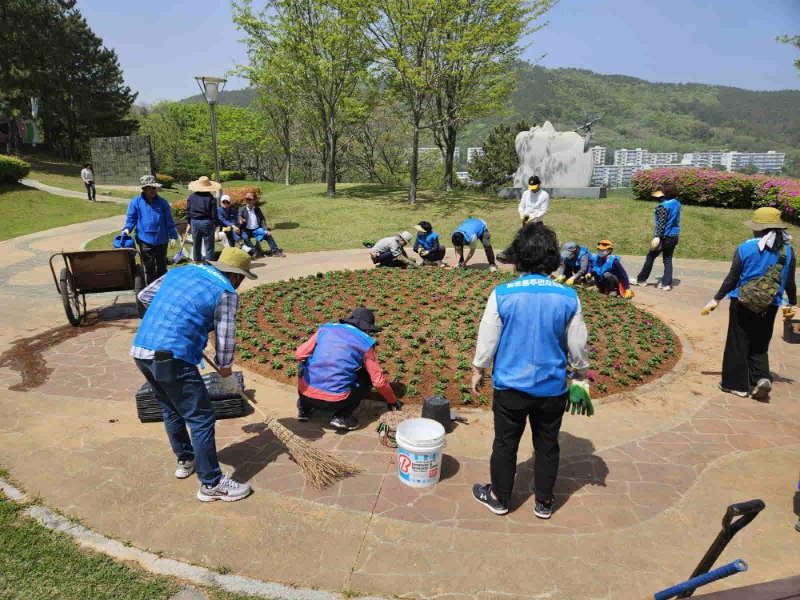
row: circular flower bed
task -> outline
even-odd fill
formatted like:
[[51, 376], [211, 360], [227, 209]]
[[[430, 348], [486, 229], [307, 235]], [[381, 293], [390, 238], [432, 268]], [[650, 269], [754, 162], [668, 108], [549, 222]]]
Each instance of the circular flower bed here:
[[[320, 324], [344, 318], [356, 306], [365, 306], [375, 311], [377, 323], [384, 331], [376, 334], [378, 360], [407, 402], [420, 403], [425, 396], [443, 394], [454, 405], [490, 405], [491, 388], [478, 398], [470, 392], [471, 367], [479, 325], [487, 298], [495, 286], [515, 277], [510, 273], [430, 268], [406, 269], [382, 269], [332, 272], [259, 286], [244, 293], [237, 323], [240, 356], [250, 369], [265, 376], [295, 385], [298, 365], [294, 358], [295, 349], [310, 337]], [[680, 343], [669, 328], [657, 318], [626, 301], [578, 288], [589, 335], [590, 377], [593, 381], [592, 397], [601, 397], [637, 386], [662, 375], [673, 366], [680, 354]]]

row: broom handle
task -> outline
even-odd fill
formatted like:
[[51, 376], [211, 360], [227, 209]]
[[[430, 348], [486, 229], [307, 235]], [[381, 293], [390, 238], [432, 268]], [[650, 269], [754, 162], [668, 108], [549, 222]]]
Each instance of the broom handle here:
[[[266, 414], [265, 412], [261, 410], [254, 398], [244, 390], [237, 390], [238, 395], [242, 398], [253, 404], [253, 407], [266, 422], [274, 420], [274, 417]], [[211, 367], [215, 371], [221, 375], [219, 367], [203, 352], [203, 358]]]

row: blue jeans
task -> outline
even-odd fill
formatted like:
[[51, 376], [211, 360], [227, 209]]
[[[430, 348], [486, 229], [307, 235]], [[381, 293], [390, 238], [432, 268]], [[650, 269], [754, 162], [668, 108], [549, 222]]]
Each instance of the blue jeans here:
[[196, 263], [201, 261], [201, 240], [205, 247], [205, 254], [204, 259], [207, 261], [214, 261], [214, 248], [215, 226], [213, 222], [209, 220], [192, 220], [191, 227], [193, 239], [193, 259]]
[[94, 182], [83, 182], [86, 188], [89, 202], [96, 199], [96, 188]]
[[[215, 415], [207, 389], [196, 366], [178, 359], [168, 361], [171, 365], [171, 373], [158, 379], [154, 373], [154, 359], [134, 359], [135, 363], [152, 387], [163, 411], [165, 428], [173, 451], [179, 460], [195, 460], [198, 477], [202, 483], [212, 486], [217, 484], [222, 476], [218, 460], [215, 441]], [[187, 424], [192, 436], [187, 433]]]
[[[245, 244], [256, 249], [259, 254], [262, 252], [260, 245], [253, 233], [254, 230], [250, 230], [242, 228], [241, 231], [241, 237]], [[272, 252], [276, 253], [281, 251], [280, 250], [271, 234], [267, 233], [264, 239], [266, 240]]]
[[673, 276], [673, 269], [672, 260], [675, 249], [678, 243], [678, 237], [672, 236], [667, 236], [662, 239], [661, 246], [655, 250], [650, 250], [646, 256], [644, 265], [636, 279], [640, 282], [644, 282], [650, 275], [656, 257], [663, 252], [664, 273], [661, 279], [661, 284], [665, 286], [672, 286]]

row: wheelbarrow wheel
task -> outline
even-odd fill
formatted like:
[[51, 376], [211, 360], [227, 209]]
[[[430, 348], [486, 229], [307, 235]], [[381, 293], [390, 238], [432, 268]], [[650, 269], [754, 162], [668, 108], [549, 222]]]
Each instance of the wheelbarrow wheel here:
[[60, 275], [60, 289], [63, 303], [66, 315], [71, 325], [75, 327], [79, 326], [81, 322], [81, 305], [80, 296], [66, 268], [62, 268]]
[[134, 280], [134, 284], [135, 302], [137, 313], [140, 318], [143, 318], [147, 309], [145, 305], [139, 300], [139, 293], [145, 288], [145, 276], [143, 268], [141, 265], [136, 265]]

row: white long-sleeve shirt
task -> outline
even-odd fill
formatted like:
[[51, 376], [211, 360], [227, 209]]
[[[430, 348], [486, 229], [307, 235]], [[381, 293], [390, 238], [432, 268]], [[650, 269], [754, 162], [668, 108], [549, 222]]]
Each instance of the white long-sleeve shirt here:
[[540, 188], [536, 193], [528, 189], [523, 192], [518, 209], [521, 219], [527, 214], [531, 222], [542, 221], [548, 209], [550, 198], [548, 192]]
[[[484, 314], [480, 323], [473, 366], [480, 368], [490, 368], [493, 363], [503, 329], [503, 323], [498, 310], [496, 295], [494, 290], [489, 297]], [[589, 366], [587, 344], [587, 330], [583, 319], [581, 305], [578, 301], [578, 309], [570, 321], [567, 328], [567, 347], [571, 365], [574, 371], [580, 376], [584, 376]]]

